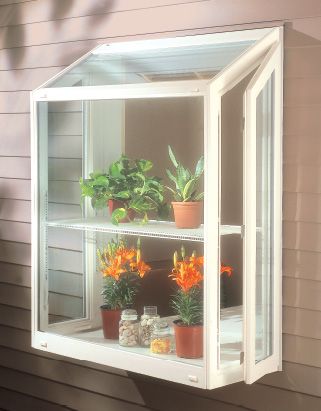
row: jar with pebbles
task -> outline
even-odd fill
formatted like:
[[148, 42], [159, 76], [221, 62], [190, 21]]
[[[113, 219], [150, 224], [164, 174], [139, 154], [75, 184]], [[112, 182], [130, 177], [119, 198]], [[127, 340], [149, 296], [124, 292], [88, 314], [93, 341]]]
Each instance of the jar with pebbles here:
[[119, 345], [128, 347], [132, 347], [138, 345], [139, 341], [139, 323], [137, 313], [137, 311], [133, 309], [127, 309], [122, 311], [121, 319], [119, 325]]
[[157, 307], [155, 306], [145, 306], [144, 309], [144, 313], [141, 317], [139, 329], [140, 341], [141, 346], [149, 347], [150, 345], [153, 328], [155, 321], [159, 319], [159, 315], [157, 313]]

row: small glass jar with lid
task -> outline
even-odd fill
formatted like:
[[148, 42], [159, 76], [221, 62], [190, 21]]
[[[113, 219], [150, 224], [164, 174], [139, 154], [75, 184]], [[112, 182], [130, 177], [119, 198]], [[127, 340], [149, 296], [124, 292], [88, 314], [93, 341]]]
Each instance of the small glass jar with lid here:
[[132, 347], [138, 345], [139, 341], [139, 323], [138, 318], [137, 311], [133, 309], [126, 309], [122, 311], [121, 318], [119, 325], [119, 345], [128, 347]]
[[162, 320], [157, 320], [159, 321], [155, 321], [151, 338], [150, 349], [152, 353], [157, 354], [167, 354], [172, 351], [173, 341], [173, 337], [170, 331], [169, 325], [166, 321]]
[[141, 317], [139, 329], [140, 340], [140, 344], [143, 346], [148, 347], [150, 346], [151, 338], [152, 333], [154, 324], [157, 319], [159, 319], [159, 315], [157, 313], [157, 307], [155, 306], [145, 306], [144, 309], [144, 313]]

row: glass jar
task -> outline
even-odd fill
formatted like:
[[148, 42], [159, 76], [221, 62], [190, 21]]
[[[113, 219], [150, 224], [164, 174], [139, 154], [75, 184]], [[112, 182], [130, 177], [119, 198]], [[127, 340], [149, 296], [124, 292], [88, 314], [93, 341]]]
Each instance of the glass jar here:
[[157, 320], [154, 325], [152, 334], [151, 339], [150, 349], [152, 353], [157, 354], [167, 354], [171, 352], [173, 342], [173, 338], [170, 331], [167, 321]]
[[154, 324], [157, 319], [159, 319], [159, 315], [157, 313], [157, 307], [155, 306], [145, 306], [144, 309], [144, 313], [141, 317], [139, 329], [140, 341], [141, 346], [150, 346], [151, 338], [152, 333]]
[[138, 345], [139, 339], [139, 324], [138, 320], [137, 311], [133, 309], [127, 309], [122, 311], [121, 319], [119, 325], [119, 345], [128, 347], [132, 347]]

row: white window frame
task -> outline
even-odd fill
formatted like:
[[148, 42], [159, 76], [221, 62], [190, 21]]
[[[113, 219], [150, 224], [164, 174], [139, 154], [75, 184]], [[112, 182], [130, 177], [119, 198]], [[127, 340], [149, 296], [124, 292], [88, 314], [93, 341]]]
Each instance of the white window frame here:
[[[33, 222], [32, 235], [32, 291], [32, 347], [78, 359], [96, 362], [110, 366], [161, 378], [197, 387], [210, 389], [243, 380], [245, 369], [243, 365], [220, 370], [219, 365], [219, 298], [218, 281], [206, 262], [205, 266], [204, 305], [204, 366], [200, 367], [176, 361], [164, 361], [158, 358], [144, 357], [133, 353], [117, 350], [49, 332], [40, 331], [38, 326], [39, 306], [42, 302], [38, 300], [39, 273], [39, 253], [38, 249], [39, 235], [39, 196], [37, 184], [40, 171], [38, 161], [38, 144], [37, 137], [38, 131], [37, 102], [142, 98], [155, 98], [204, 96], [205, 150], [205, 165], [215, 162], [220, 165], [219, 143], [220, 139], [220, 109], [222, 96], [261, 63], [264, 55], [273, 43], [282, 41], [282, 28], [275, 28], [215, 34], [217, 42], [251, 39], [259, 40], [211, 81], [205, 80], [151, 83], [128, 85], [91, 86], [50, 88], [46, 87], [73, 68], [77, 64], [89, 55], [89, 53], [39, 88], [31, 93], [31, 118], [32, 182], [32, 218]], [[209, 260], [209, 255], [219, 274], [219, 192], [220, 188], [219, 175], [219, 166], [210, 175], [206, 172], [205, 185], [206, 198], [205, 205], [205, 227], [204, 235], [205, 259]], [[149, 41], [130, 43], [131, 51], [135, 46], [138, 50], [162, 47], [170, 47], [170, 41], [165, 39], [154, 43]], [[73, 322], [75, 331], [90, 326], [92, 318], [71, 321], [63, 325], [57, 326], [57, 332], [69, 331]], [[190, 45], [191, 36], [174, 39], [175, 47], [186, 44]], [[194, 40], [203, 44], [210, 37], [202, 36], [195, 36]], [[101, 46], [93, 52], [103, 52], [107, 46]], [[112, 47], [121, 51], [124, 46], [115, 44]], [[277, 256], [279, 265], [281, 251]], [[274, 303], [280, 303], [279, 296]], [[279, 169], [277, 178], [281, 179]], [[279, 122], [281, 122], [281, 108]], [[280, 279], [278, 284], [280, 290]]]

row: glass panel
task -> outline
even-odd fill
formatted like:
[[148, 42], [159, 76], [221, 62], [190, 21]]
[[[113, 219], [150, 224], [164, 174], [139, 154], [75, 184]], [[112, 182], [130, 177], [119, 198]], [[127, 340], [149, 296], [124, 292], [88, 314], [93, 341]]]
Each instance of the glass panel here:
[[215, 44], [179, 47], [162, 48], [155, 50], [136, 50], [138, 51], [127, 50], [122, 52], [104, 53], [99, 54], [93, 53], [86, 59], [57, 80], [52, 83], [49, 87], [58, 87], [106, 85], [133, 83], [145, 83], [165, 81], [205, 79], [211, 78], [224, 67], [230, 63], [254, 42], [251, 41], [238, 42], [225, 44]]
[[[132, 159], [147, 159], [153, 163], [153, 168], [146, 174], [159, 176], [166, 185], [171, 185], [165, 169], [172, 168], [168, 153], [168, 144], [172, 147], [177, 157], [185, 166], [194, 171], [197, 160], [204, 154], [204, 116], [203, 97], [172, 98], [39, 103], [39, 132], [40, 234], [40, 329], [92, 342], [117, 349], [125, 349], [119, 346], [118, 341], [104, 338], [100, 308], [105, 301], [102, 295], [104, 280], [97, 251], [105, 249], [110, 241], [125, 240], [129, 247], [136, 247], [139, 233], [144, 262], [151, 266], [151, 271], [143, 278], [133, 305], [140, 316], [145, 306], [157, 306], [159, 315], [167, 318], [172, 351], [162, 358], [203, 366], [202, 354], [196, 359], [184, 359], [176, 355], [173, 334], [173, 317], [176, 313], [170, 301], [177, 288], [171, 276], [174, 252], [184, 246], [188, 257], [195, 251], [197, 256], [203, 256], [203, 226], [196, 229], [178, 229], [174, 224], [172, 211], [165, 222], [154, 212], [149, 213], [150, 220], [143, 225], [140, 220], [112, 226], [105, 199], [101, 209], [93, 208], [89, 198], [81, 202], [80, 177], [88, 178], [92, 172], [107, 173], [112, 162], [119, 159], [122, 153]], [[152, 355], [148, 347], [135, 346], [125, 348], [146, 356]], [[203, 315], [203, 297], [201, 292], [199, 316]], [[168, 204], [172, 199], [169, 189], [164, 195]], [[203, 190], [204, 182], [202, 177], [198, 189]]]
[[257, 177], [256, 196], [257, 194], [256, 217], [257, 230], [256, 247], [256, 353], [255, 358], [257, 362], [261, 361], [272, 354], [273, 350], [272, 344], [273, 340], [273, 274], [273, 200], [273, 140], [274, 120], [273, 116], [274, 100], [273, 95], [274, 91], [274, 72], [257, 98], [256, 115], [257, 120], [256, 125], [256, 134], [257, 138], [256, 143], [257, 168], [256, 173]]
[[253, 74], [253, 72], [222, 96], [221, 105], [221, 208], [220, 253], [222, 265], [232, 267], [232, 273], [227, 269], [219, 275], [220, 291], [220, 367], [223, 368], [232, 364], [239, 365], [242, 359], [241, 355], [243, 343], [243, 241], [240, 234], [235, 234], [225, 235], [222, 225], [241, 227], [243, 223], [243, 94]]

